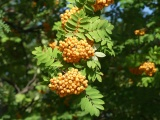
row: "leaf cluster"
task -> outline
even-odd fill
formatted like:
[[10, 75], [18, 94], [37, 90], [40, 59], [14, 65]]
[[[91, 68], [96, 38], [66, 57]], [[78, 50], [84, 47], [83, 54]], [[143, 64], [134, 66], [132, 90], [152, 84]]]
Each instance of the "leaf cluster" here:
[[1, 9], [0, 12], [0, 36], [2, 39], [5, 35], [5, 31], [6, 33], [10, 32], [10, 29], [8, 25], [4, 23], [6, 22], [3, 21], [4, 15], [4, 13]]
[[45, 48], [43, 48], [39, 46], [40, 47], [36, 47], [34, 51], [32, 51], [32, 54], [34, 54], [36, 59], [37, 59], [37, 65], [44, 64], [45, 67], [53, 67], [51, 68], [56, 67], [62, 67], [63, 65], [58, 61], [56, 61], [58, 56], [59, 58], [61, 54], [61, 52], [57, 49], [51, 50], [53, 49], [45, 46], [43, 47]]
[[[59, 69], [57, 70], [60, 72], [65, 73], [65, 71], [73, 67], [76, 67], [83, 75], [87, 76], [88, 81], [89, 79], [89, 84], [91, 84], [96, 80], [97, 80], [102, 83], [102, 77], [103, 73], [101, 71], [101, 65], [98, 59], [98, 57], [103, 57], [107, 56], [104, 54], [114, 55], [113, 47], [113, 43], [110, 37], [110, 33], [111, 34], [114, 27], [107, 21], [109, 20], [102, 19], [94, 13], [94, 11], [92, 5], [93, 5], [95, 1], [91, 0], [84, 0], [86, 1], [78, 0], [69, 0], [69, 6], [76, 6], [81, 9], [80, 10], [74, 14], [72, 14], [65, 24], [63, 28], [61, 22], [56, 22], [52, 29], [56, 31], [57, 32], [56, 36], [57, 46], [59, 45], [59, 41], [64, 41], [65, 38], [72, 37], [77, 37], [79, 41], [80, 40], [84, 40], [93, 42], [93, 46], [92, 46], [95, 51], [95, 55], [91, 58], [87, 60], [83, 60], [83, 59], [78, 63], [65, 63], [65, 62], [62, 58], [62, 52], [61, 52], [56, 48], [52, 49], [45, 46], [43, 47], [45, 48], [40, 47], [36, 47], [32, 54], [34, 54], [36, 59], [37, 59], [37, 65], [38, 65], [42, 64], [41, 69], [42, 68], [46, 67], [49, 74], [53, 77], [53, 75], [56, 77], [58, 72], [52, 73], [48, 71]], [[93, 115], [98, 116], [100, 115], [100, 110], [104, 110], [103, 106], [104, 102], [101, 98], [104, 96], [95, 88], [88, 87], [85, 91], [85, 95], [81, 98], [80, 106], [81, 104], [81, 109], [93, 116]]]
[[89, 113], [90, 113], [91, 116], [95, 115], [98, 116], [100, 115], [100, 110], [104, 110], [104, 107], [102, 106], [104, 103], [104, 101], [100, 99], [103, 98], [103, 95], [96, 89], [89, 86], [86, 90], [86, 94], [85, 97], [82, 98], [80, 103], [81, 107], [81, 109]]

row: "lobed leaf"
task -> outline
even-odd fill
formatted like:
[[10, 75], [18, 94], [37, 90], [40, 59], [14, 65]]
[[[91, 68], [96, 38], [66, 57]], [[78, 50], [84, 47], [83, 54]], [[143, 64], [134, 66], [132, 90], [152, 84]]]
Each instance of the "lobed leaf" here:
[[102, 82], [102, 77], [98, 74], [96, 74], [96, 77], [99, 82]]
[[81, 104], [81, 109], [85, 111], [86, 112], [90, 113], [91, 116], [96, 115], [94, 116], [99, 116], [100, 114], [100, 110], [104, 110], [104, 107], [102, 106], [104, 103], [104, 101], [98, 98], [94, 98], [93, 96], [102, 96], [98, 90], [94, 88], [91, 87], [91, 86], [88, 86], [87, 90], [86, 88], [86, 96], [85, 96], [81, 99], [80, 106]]
[[54, 66], [60, 67], [63, 65], [61, 63], [57, 61], [58, 62], [54, 62], [55, 60], [58, 56], [58, 54], [62, 54], [61, 53], [56, 47], [53, 51], [52, 48], [44, 46], [44, 48], [42, 51], [42, 47], [39, 47], [35, 48], [35, 50], [31, 53], [35, 55], [35, 58], [37, 58], [37, 65], [43, 64], [47, 67]]
[[103, 100], [99, 99], [94, 99], [91, 101], [95, 104], [105, 104]]
[[90, 96], [91, 99], [102, 98], [103, 98], [103, 95], [99, 94], [94, 94]]

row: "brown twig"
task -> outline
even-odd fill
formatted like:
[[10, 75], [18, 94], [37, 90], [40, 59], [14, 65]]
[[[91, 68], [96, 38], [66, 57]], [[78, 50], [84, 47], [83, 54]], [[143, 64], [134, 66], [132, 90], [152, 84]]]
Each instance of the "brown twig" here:
[[1, 80], [6, 82], [15, 88], [16, 93], [20, 92], [20, 89], [17, 85], [17, 84], [12, 81], [5, 78], [1, 78]]
[[35, 82], [36, 82], [37, 79], [36, 78], [37, 74], [35, 73], [32, 79], [27, 83], [26, 87], [19, 92], [20, 93], [24, 94], [25, 92], [26, 94], [29, 90], [33, 89], [34, 86], [31, 85]]

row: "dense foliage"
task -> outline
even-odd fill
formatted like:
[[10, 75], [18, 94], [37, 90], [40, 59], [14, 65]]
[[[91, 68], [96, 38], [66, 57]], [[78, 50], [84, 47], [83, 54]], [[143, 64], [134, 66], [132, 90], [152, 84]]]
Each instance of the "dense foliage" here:
[[159, 70], [160, 64], [160, 23], [160, 4], [158, 0], [124, 0], [106, 1], [106, 3], [100, 0], [70, 0], [66, 1], [62, 0], [47, 1], [41, 0], [4, 0], [0, 2], [0, 68], [0, 119], [14, 119], [37, 120], [41, 119], [56, 120], [90, 120], [94, 119], [103, 120], [107, 119], [120, 120], [134, 119], [143, 120], [156, 120], [160, 119], [160, 108], [159, 110], [160, 98], [159, 90], [160, 86], [160, 74]]

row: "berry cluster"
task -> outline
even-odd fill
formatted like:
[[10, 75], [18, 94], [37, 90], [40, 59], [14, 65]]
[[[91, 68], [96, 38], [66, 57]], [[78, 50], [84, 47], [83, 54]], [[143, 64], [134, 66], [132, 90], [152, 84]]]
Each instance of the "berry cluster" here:
[[141, 30], [136, 30], [134, 31], [135, 35], [139, 36], [143, 36], [144, 35], [146, 30], [144, 29], [139, 29]]
[[48, 44], [50, 45], [49, 46], [53, 49], [56, 47], [58, 47], [56, 42], [52, 42]]
[[156, 72], [155, 64], [151, 62], [144, 62], [143, 64], [138, 67], [134, 68], [130, 68], [130, 72], [136, 75], [139, 75], [145, 72], [146, 75], [151, 76]]
[[54, 91], [56, 91], [57, 94], [61, 97], [63, 97], [67, 95], [74, 94], [79, 94], [87, 88], [88, 84], [88, 80], [86, 80], [85, 76], [81, 75], [81, 73], [77, 70], [79, 69], [75, 69], [73, 68], [67, 72], [63, 75], [61, 74], [63, 73], [59, 73], [57, 78], [53, 77], [55, 78], [50, 79], [50, 81], [49, 88]]
[[113, 3], [115, 1], [113, 0], [96, 0], [96, 3], [94, 5], [94, 9], [95, 11], [102, 10], [106, 5], [106, 7]]
[[91, 45], [88, 44], [86, 40], [80, 40], [80, 41], [75, 37], [68, 37], [70, 38], [66, 38], [64, 41], [60, 41], [59, 44], [59, 50], [63, 52], [63, 57], [64, 61], [71, 63], [75, 63], [80, 61], [82, 59], [88, 59], [92, 56], [94, 55], [94, 50], [91, 46]]
[[155, 64], [151, 62], [144, 62], [139, 68], [140, 70], [146, 73], [146, 75], [151, 76], [156, 72]]
[[70, 17], [71, 19], [71, 15], [79, 11], [79, 8], [77, 7], [73, 7], [72, 9], [68, 10], [65, 11], [65, 13], [60, 15], [62, 26], [63, 28]]

